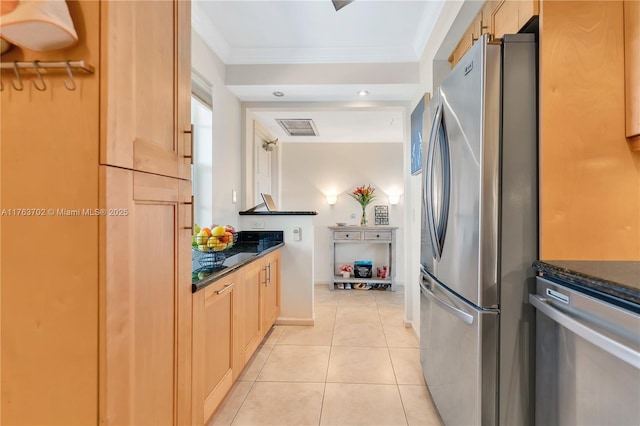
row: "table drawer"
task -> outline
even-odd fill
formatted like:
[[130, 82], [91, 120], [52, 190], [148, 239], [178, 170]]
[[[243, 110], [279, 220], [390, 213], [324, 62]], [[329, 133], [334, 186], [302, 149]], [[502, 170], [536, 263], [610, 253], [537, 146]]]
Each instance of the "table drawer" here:
[[367, 240], [372, 240], [391, 241], [392, 237], [392, 232], [390, 231], [365, 231], [364, 234], [364, 239]]
[[360, 240], [362, 239], [361, 232], [359, 231], [334, 231], [334, 237], [333, 235], [334, 240]]

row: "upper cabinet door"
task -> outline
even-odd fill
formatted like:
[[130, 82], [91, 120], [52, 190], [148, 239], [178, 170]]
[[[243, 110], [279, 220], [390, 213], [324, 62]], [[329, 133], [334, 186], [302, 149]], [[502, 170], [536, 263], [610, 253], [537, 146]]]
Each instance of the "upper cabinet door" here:
[[110, 165], [178, 178], [190, 179], [191, 150], [190, 111], [190, 2], [178, 0], [159, 0], [155, 1], [111, 1], [102, 3], [101, 54], [104, 67], [101, 83], [101, 164]]
[[625, 90], [626, 112], [626, 134], [634, 150], [640, 150], [640, 2], [627, 0], [624, 3], [624, 33], [625, 55]]

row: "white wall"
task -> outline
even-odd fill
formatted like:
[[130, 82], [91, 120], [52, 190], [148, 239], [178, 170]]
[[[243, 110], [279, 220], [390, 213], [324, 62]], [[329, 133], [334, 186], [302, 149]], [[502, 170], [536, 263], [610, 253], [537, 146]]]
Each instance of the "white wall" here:
[[[341, 221], [359, 226], [361, 214], [361, 206], [347, 194], [358, 186], [370, 184], [375, 190], [376, 199], [366, 208], [370, 223], [374, 223], [373, 211], [375, 205], [388, 205], [387, 193], [404, 193], [403, 174], [403, 143], [282, 143], [282, 181], [281, 210], [313, 210], [318, 212], [315, 221], [315, 266], [314, 283], [329, 283], [329, 232], [327, 227]], [[401, 195], [399, 205], [389, 207], [390, 225], [399, 227], [397, 257], [399, 266], [404, 262], [404, 196]], [[384, 254], [363, 246], [361, 252], [343, 253], [345, 260], [370, 259], [383, 261]], [[328, 206], [325, 197], [327, 193], [339, 194], [337, 202], [334, 206]], [[404, 281], [404, 272], [400, 266], [396, 276], [399, 284]], [[383, 249], [382, 245], [377, 249]]]
[[[314, 290], [312, 277], [314, 268], [314, 244], [313, 227], [316, 216], [306, 215], [246, 215], [240, 217], [240, 225], [243, 230], [281, 230], [284, 234], [284, 245], [281, 249], [281, 311], [276, 323], [286, 325], [314, 325]], [[296, 241], [293, 230], [299, 227], [301, 239]]]
[[[213, 102], [213, 182], [212, 191], [213, 209], [212, 222], [219, 224], [228, 224], [238, 227], [238, 211], [242, 210], [240, 202], [243, 198], [243, 188], [241, 184], [242, 174], [242, 118], [241, 102], [224, 86], [225, 74], [225, 66], [198, 34], [192, 31], [192, 67], [211, 83], [213, 88], [212, 98]], [[232, 204], [232, 190], [236, 190], [238, 203]], [[202, 222], [202, 226], [210, 225]]]

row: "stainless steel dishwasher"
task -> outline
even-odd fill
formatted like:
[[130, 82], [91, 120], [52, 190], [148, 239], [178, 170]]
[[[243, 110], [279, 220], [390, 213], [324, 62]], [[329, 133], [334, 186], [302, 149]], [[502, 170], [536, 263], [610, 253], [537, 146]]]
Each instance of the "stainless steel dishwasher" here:
[[640, 425], [640, 307], [622, 304], [618, 306], [537, 276], [536, 294], [529, 295], [530, 302], [536, 309], [536, 406], [535, 417], [537, 425]]

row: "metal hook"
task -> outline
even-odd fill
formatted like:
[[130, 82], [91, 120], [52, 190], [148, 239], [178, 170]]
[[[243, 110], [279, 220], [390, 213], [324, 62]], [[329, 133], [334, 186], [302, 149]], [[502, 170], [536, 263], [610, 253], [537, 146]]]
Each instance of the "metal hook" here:
[[35, 80], [31, 80], [35, 88], [39, 91], [45, 91], [47, 87], [45, 82], [40, 72], [39, 68], [38, 61], [33, 61], [34, 68], [37, 75], [39, 79], [42, 84], [42, 87], [39, 87]]
[[68, 85], [66, 80], [64, 81], [64, 85], [67, 89], [68, 90], [73, 91], [76, 89], [76, 85], [75, 80], [72, 73], [70, 63], [69, 61], [66, 61], [66, 69], [72, 85]]
[[12, 80], [11, 84], [16, 91], [22, 91], [24, 87], [23, 86], [21, 75], [20, 75], [18, 67], [17, 62], [14, 62], [13, 66], [16, 77], [19, 84], [19, 87], [16, 86], [15, 81]]

